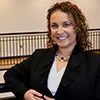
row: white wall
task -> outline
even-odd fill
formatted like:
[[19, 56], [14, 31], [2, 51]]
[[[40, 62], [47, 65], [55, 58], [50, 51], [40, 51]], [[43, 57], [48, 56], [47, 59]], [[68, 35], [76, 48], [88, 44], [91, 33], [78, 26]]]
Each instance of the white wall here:
[[[17, 32], [34, 31], [45, 31], [47, 30], [46, 23], [46, 18], [47, 10], [54, 2], [59, 1], [67, 1], [65, 0], [0, 0], [0, 33], [11, 32]], [[74, 3], [75, 3], [82, 9], [88, 20], [88, 22], [90, 26], [90, 28], [100, 28], [100, 0], [68, 0], [71, 1]]]

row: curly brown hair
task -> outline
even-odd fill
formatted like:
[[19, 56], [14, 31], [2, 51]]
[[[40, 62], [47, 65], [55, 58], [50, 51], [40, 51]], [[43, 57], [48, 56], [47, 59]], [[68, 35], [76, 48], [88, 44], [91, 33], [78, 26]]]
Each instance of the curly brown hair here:
[[67, 2], [63, 2], [59, 3], [58, 2], [54, 4], [54, 5], [49, 8], [51, 9], [48, 9], [47, 20], [47, 22], [48, 26], [47, 24], [48, 30], [48, 37], [49, 39], [48, 44], [50, 47], [53, 46], [53, 42], [51, 37], [50, 22], [50, 18], [53, 13], [58, 10], [59, 10], [68, 14], [69, 16], [69, 13], [72, 17], [75, 25], [74, 25], [77, 36], [76, 40], [77, 38], [77, 43], [81, 44], [80, 45], [84, 50], [89, 49], [89, 48], [91, 45], [88, 38], [89, 34], [88, 29], [88, 24], [86, 22], [86, 18], [83, 14], [81, 10], [74, 4], [68, 1]]

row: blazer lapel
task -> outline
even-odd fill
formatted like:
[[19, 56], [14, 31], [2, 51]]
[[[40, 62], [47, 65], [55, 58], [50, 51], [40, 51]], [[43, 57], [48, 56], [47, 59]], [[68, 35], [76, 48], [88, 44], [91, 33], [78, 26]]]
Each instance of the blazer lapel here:
[[[66, 69], [62, 79], [62, 83], [64, 86], [69, 85], [74, 81], [77, 76], [79, 72], [79, 69], [81, 65], [84, 61], [85, 60], [85, 56], [83, 52], [83, 49], [76, 47], [78, 48], [75, 48], [69, 60], [69, 62]], [[78, 49], [78, 50], [75, 49], [79, 48]]]
[[68, 68], [72, 70], [75, 68], [80, 67], [80, 64], [84, 61], [85, 57], [84, 54], [80, 53], [79, 54], [73, 55], [72, 56], [70, 60], [69, 61]]
[[[46, 56], [45, 54], [45, 58], [44, 56], [40, 64], [39, 65], [39, 71], [40, 81], [40, 85], [42, 93], [44, 92], [45, 96], [47, 93], [47, 95], [51, 97], [52, 95], [48, 88], [47, 87], [47, 82], [48, 74], [52, 65], [53, 61], [54, 61], [54, 57], [56, 52], [56, 47], [52, 47], [54, 48], [51, 48], [49, 52], [48, 52]], [[46, 93], [45, 92], [46, 90]]]
[[85, 59], [85, 56], [83, 52], [82, 54], [83, 50], [84, 49], [79, 48], [77, 51], [76, 48], [77, 50], [76, 46], [70, 58], [67, 66], [61, 81], [55, 96], [60, 94], [58, 93], [62, 93], [60, 92], [63, 91], [64, 88], [67, 87], [71, 86], [72, 82], [73, 84], [76, 78], [79, 74], [79, 69], [81, 65]]
[[[61, 81], [57, 91], [55, 95], [55, 96], [60, 95], [58, 94], [62, 92], [60, 91], [62, 91], [66, 88], [64, 87], [70, 87], [73, 82], [74, 84], [74, 82], [76, 78], [79, 74], [79, 70], [80, 66], [84, 60], [85, 56], [83, 54], [79, 54], [77, 55], [73, 55], [70, 59], [67, 67], [66, 68], [66, 69]], [[66, 91], [67, 93], [67, 90]]]
[[51, 48], [49, 52], [44, 56], [40, 64], [39, 63], [39, 67], [41, 71], [40, 72], [40, 76], [43, 77], [44, 77], [47, 70], [48, 72], [51, 67], [54, 60], [54, 57], [56, 52], [56, 48], [54, 47], [52, 48]]

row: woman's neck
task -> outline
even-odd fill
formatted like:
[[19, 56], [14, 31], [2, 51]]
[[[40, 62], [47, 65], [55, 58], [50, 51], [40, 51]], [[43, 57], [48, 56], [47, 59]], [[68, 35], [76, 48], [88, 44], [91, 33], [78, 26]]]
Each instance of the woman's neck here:
[[75, 46], [76, 45], [66, 48], [60, 48], [59, 46], [57, 53], [58, 55], [66, 58], [69, 56], [71, 56], [73, 50]]
[[61, 57], [61, 56], [66, 58], [71, 55], [71, 51], [66, 49], [58, 49], [57, 54], [59, 54], [57, 55]]

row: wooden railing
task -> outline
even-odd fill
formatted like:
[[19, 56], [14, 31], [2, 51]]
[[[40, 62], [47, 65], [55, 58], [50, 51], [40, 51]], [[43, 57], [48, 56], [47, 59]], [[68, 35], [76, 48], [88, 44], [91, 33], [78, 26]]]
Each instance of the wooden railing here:
[[[0, 66], [3, 65], [10, 65], [18, 63], [21, 61], [23, 61], [25, 59], [34, 52], [35, 49], [42, 48], [47, 48], [47, 43], [48, 39], [47, 36], [47, 32], [25, 32], [21, 33], [8, 33], [0, 34]], [[91, 50], [96, 51], [100, 50], [100, 29], [89, 29], [89, 38], [92, 44], [92, 46]]]
[[20, 62], [27, 58], [27, 57], [33, 53], [35, 49], [43, 48], [47, 48], [47, 43], [48, 39], [47, 36], [47, 32], [26, 32], [24, 33], [14, 33], [4, 34], [0, 34], [0, 65], [12, 65]]

